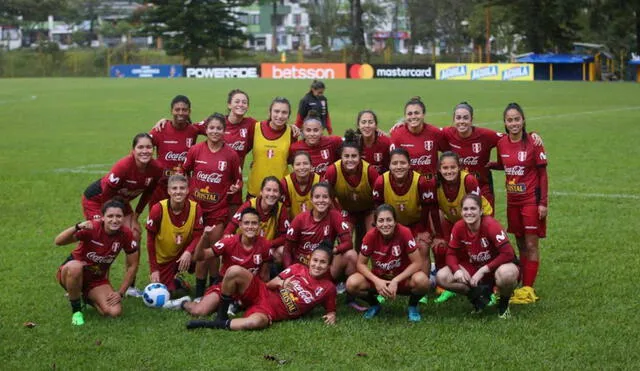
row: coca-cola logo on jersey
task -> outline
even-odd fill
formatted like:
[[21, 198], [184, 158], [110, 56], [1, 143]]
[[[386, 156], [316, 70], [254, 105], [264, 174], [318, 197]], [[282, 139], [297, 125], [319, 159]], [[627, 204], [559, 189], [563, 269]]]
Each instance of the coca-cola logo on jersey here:
[[467, 166], [473, 166], [478, 165], [479, 161], [479, 156], [469, 156], [467, 157], [461, 157], [459, 161], [460, 165]]
[[326, 172], [327, 168], [329, 165], [328, 161], [327, 163], [321, 163], [316, 166], [313, 170], [317, 173], [322, 173]]
[[312, 251], [320, 245], [317, 243], [305, 242], [305, 243], [302, 248], [305, 251]]
[[377, 261], [375, 262], [375, 266], [381, 270], [390, 271], [401, 266], [401, 259], [396, 259], [389, 261], [390, 262], [382, 263]]
[[418, 158], [414, 158], [410, 161], [412, 166], [431, 165], [432, 161], [431, 160], [431, 155], [423, 155]]
[[506, 175], [517, 176], [523, 176], [524, 174], [525, 167], [523, 166], [514, 166], [512, 167], [505, 167], [505, 173]]
[[165, 156], [165, 160], [169, 161], [178, 162], [184, 162], [186, 159], [187, 151], [186, 151], [179, 153], [175, 153], [171, 151], [169, 151]]
[[490, 252], [488, 251], [483, 251], [479, 253], [474, 255], [470, 255], [470, 258], [471, 262], [484, 263], [490, 260], [491, 256]]
[[227, 144], [234, 150], [237, 151], [244, 151], [245, 147], [245, 142], [243, 141], [237, 141], [235, 142]]
[[293, 290], [297, 295], [300, 299], [301, 299], [307, 304], [311, 303], [313, 300], [313, 298], [312, 293], [304, 289], [298, 280], [292, 280], [291, 283]]
[[115, 260], [115, 256], [113, 255], [102, 256], [97, 254], [96, 252], [89, 252], [86, 256], [87, 258], [96, 263], [101, 264], [110, 264]]
[[216, 173], [212, 173], [208, 174], [201, 171], [200, 171], [196, 174], [196, 178], [201, 181], [205, 182], [218, 184], [222, 182], [222, 174]]

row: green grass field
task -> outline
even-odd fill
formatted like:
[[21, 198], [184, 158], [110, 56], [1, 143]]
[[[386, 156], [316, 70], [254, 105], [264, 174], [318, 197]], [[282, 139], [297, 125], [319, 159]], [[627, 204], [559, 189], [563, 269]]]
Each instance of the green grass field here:
[[[0, 224], [2, 240], [0, 266], [0, 369], [439, 369], [636, 369], [640, 363], [638, 348], [640, 333], [640, 297], [636, 281], [640, 272], [638, 251], [640, 212], [638, 142], [640, 135], [640, 85], [628, 83], [478, 82], [386, 80], [327, 81], [330, 110], [337, 133], [354, 125], [357, 111], [370, 107], [378, 113], [381, 128], [387, 129], [402, 115], [404, 104], [411, 96], [420, 95], [427, 104], [427, 120], [439, 126], [450, 125], [452, 107], [461, 100], [469, 101], [476, 109], [475, 124], [502, 131], [501, 117], [504, 106], [513, 100], [523, 104], [530, 130], [538, 131], [544, 138], [549, 160], [550, 194], [548, 238], [542, 241], [541, 267], [536, 286], [541, 300], [535, 305], [512, 306], [512, 319], [503, 322], [492, 309], [479, 316], [470, 315], [470, 305], [461, 297], [447, 304], [422, 306], [423, 322], [409, 325], [405, 312], [406, 298], [386, 306], [380, 316], [369, 322], [341, 304], [336, 327], [323, 326], [319, 312], [302, 320], [276, 324], [267, 330], [248, 333], [185, 330], [185, 313], [147, 309], [139, 299], [125, 299], [123, 316], [115, 320], [101, 319], [93, 309], [86, 310], [86, 325], [79, 329], [71, 327], [69, 305], [55, 279], [56, 269], [74, 246], [54, 247], [54, 235], [81, 219], [80, 197], [87, 184], [101, 176], [129, 150], [133, 135], [148, 130], [157, 119], [169, 115], [169, 102], [175, 94], [186, 94], [192, 99], [194, 120], [216, 111], [225, 112], [226, 92], [239, 86], [251, 95], [250, 115], [263, 120], [273, 96], [288, 96], [295, 108], [310, 81], [226, 80], [0, 79], [0, 114], [3, 118], [0, 142]], [[139, 288], [147, 284], [148, 266], [144, 250], [138, 277]], [[122, 257], [112, 266], [112, 281], [119, 285], [123, 269]], [[498, 192], [497, 218], [504, 222], [504, 192]], [[284, 365], [263, 359], [265, 353], [289, 361]], [[22, 326], [26, 320], [38, 324], [31, 329]], [[497, 175], [497, 189], [502, 189], [502, 175]]]

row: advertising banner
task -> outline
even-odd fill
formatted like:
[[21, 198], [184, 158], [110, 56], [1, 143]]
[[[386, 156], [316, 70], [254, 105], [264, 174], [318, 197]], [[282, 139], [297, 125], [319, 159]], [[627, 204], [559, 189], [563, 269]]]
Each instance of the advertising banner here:
[[231, 66], [215, 65], [208, 66], [185, 66], [185, 77], [190, 78], [213, 78], [217, 79], [224, 78], [241, 78], [243, 79], [260, 78], [260, 66], [256, 65], [235, 65]]
[[419, 65], [397, 64], [372, 64], [348, 64], [348, 72], [349, 78], [354, 79], [390, 78], [432, 79], [435, 78], [434, 70], [435, 71], [434, 65]]
[[346, 65], [342, 63], [263, 63], [261, 66], [261, 78], [284, 79], [343, 79], [347, 77], [346, 70]]
[[448, 63], [436, 63], [436, 78], [439, 80], [500, 80], [505, 81], [510, 80], [529, 81], [533, 81], [534, 77], [533, 64], [522, 63], [518, 64], [500, 63], [493, 64], [475, 63], [462, 64]]
[[110, 67], [110, 77], [114, 77], [119, 78], [123, 77], [128, 78], [164, 78], [183, 77], [183, 69], [182, 65], [114, 65]]

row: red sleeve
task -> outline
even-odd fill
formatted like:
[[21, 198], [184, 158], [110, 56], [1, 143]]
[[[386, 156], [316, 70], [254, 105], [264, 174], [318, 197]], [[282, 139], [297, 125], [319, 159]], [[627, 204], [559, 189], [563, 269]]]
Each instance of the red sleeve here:
[[202, 135], [206, 136], [207, 120], [205, 119], [201, 121], [193, 124], [192, 124], [196, 130], [196, 132], [198, 135]]
[[285, 268], [290, 266], [293, 261], [293, 253], [296, 249], [299, 238], [299, 226], [301, 218], [305, 213], [300, 214], [292, 221], [291, 226], [287, 231], [286, 236], [285, 246], [283, 254], [283, 265]]
[[201, 238], [203, 232], [204, 226], [202, 212], [200, 205], [196, 204], [196, 219], [194, 224], [194, 228], [191, 241], [185, 250], [193, 254], [195, 250], [197, 244]]
[[409, 254], [413, 253], [418, 248], [415, 240], [411, 231], [408, 228], [404, 229], [404, 228], [400, 230], [402, 234], [402, 238], [406, 243], [406, 253]]
[[484, 128], [476, 128], [476, 130], [479, 130], [482, 136], [489, 147], [492, 148], [496, 147], [498, 142], [502, 137], [504, 134], [490, 129]]
[[513, 261], [514, 257], [514, 251], [509, 241], [507, 234], [499, 223], [494, 219], [490, 217], [483, 217], [483, 223], [487, 223], [487, 234], [492, 243], [499, 251], [498, 256], [489, 262], [487, 266], [491, 271], [495, 271], [499, 266]]
[[235, 241], [233, 240], [237, 237], [234, 235], [235, 236], [220, 239], [219, 241], [215, 242], [215, 243], [212, 248], [213, 253], [217, 256], [221, 256], [222, 255], [232, 246]]
[[[372, 255], [373, 251], [375, 248], [374, 244], [375, 242], [375, 232], [369, 233], [368, 231], [363, 238], [362, 243], [360, 250], [360, 254], [366, 257], [370, 257]], [[371, 229], [374, 230], [376, 229]]]
[[247, 201], [241, 205], [237, 210], [237, 212], [233, 215], [231, 219], [225, 228], [223, 234], [226, 235], [235, 234], [239, 226], [241, 213], [242, 211], [251, 205], [250, 201]]
[[443, 235], [440, 220], [439, 208], [435, 197], [436, 187], [436, 178], [432, 178], [431, 180], [427, 180], [424, 176], [420, 176], [418, 184], [418, 188], [420, 193], [420, 198], [422, 205], [422, 219], [428, 223], [428, 220], [431, 219], [436, 237], [442, 238]]
[[151, 129], [148, 134], [150, 135], [152, 139], [152, 143], [154, 147], [158, 147], [157, 146], [161, 139], [162, 133], [162, 131], [156, 131], [155, 129]]
[[323, 177], [323, 180], [328, 182], [334, 188], [337, 180], [337, 171], [336, 166], [338, 166], [334, 163], [327, 167], [327, 169]]
[[465, 178], [464, 180], [465, 192], [467, 194], [472, 193], [479, 196], [481, 195], [480, 188], [477, 178], [472, 174], [468, 174]]
[[368, 179], [369, 183], [372, 188], [373, 189], [375, 185], [376, 181], [379, 176], [379, 174], [375, 167], [373, 166], [369, 166], [368, 169]]
[[137, 241], [133, 238], [133, 234], [131, 230], [127, 228], [124, 232], [123, 251], [128, 255], [134, 253], [138, 251], [138, 245]]
[[436, 127], [438, 126], [433, 127], [437, 130], [436, 137], [437, 135], [437, 141], [439, 148], [440, 151], [442, 152], [451, 150], [451, 148], [442, 130], [444, 129]]
[[374, 203], [376, 208], [382, 204], [384, 203], [384, 178], [381, 174], [376, 180], [373, 189], [373, 197]]
[[235, 173], [234, 181], [238, 183], [239, 187], [239, 191], [237, 192], [242, 192], [243, 184], [242, 167], [242, 163], [241, 165], [239, 157], [235, 152], [231, 152], [236, 156], [233, 156], [233, 162], [235, 165], [236, 172]]
[[157, 261], [156, 257], [155, 240], [156, 235], [159, 231], [162, 220], [162, 208], [160, 204], [155, 204], [151, 209], [148, 216], [146, 224], [147, 234], [147, 248], [149, 260], [150, 270], [151, 272], [159, 270]]
[[299, 112], [298, 111], [295, 122], [295, 126], [301, 129], [302, 127], [304, 118], [303, 118]]
[[333, 134], [333, 129], [332, 127], [330, 115], [328, 111], [327, 110], [326, 121], [326, 127], [329, 134]]
[[110, 172], [106, 178], [106, 182], [102, 181], [101, 183], [102, 187], [103, 200], [108, 200], [112, 198], [117, 195], [117, 191], [121, 188], [122, 184], [125, 180], [124, 179], [126, 176], [126, 170], [119, 160], [112, 168]]
[[191, 174], [190, 174], [193, 170], [196, 153], [196, 150], [197, 146], [193, 146], [188, 150], [187, 155], [183, 166], [186, 176], [191, 176]]
[[539, 184], [538, 183], [539, 195], [539, 205], [547, 207], [548, 203], [548, 176], [547, 172], [546, 167], [538, 167], [537, 172]]
[[[92, 230], [86, 229], [82, 229], [79, 231], [74, 232], [74, 237], [79, 241], [90, 241], [93, 235]], [[94, 227], [95, 229], [95, 224]]]
[[283, 205], [280, 212], [279, 218], [277, 222], [277, 231], [276, 238], [270, 241], [270, 246], [273, 248], [284, 245], [285, 244], [286, 236], [287, 231], [290, 225], [288, 218], [288, 209]]
[[335, 286], [332, 284], [328, 292], [325, 300], [323, 305], [327, 314], [328, 313], [336, 312], [336, 302], [337, 292]]
[[447, 265], [450, 269], [452, 273], [454, 273], [459, 270], [459, 263], [457, 254], [459, 249], [463, 248], [462, 244], [459, 239], [459, 235], [460, 223], [464, 223], [464, 221], [458, 221], [452, 229], [450, 238], [445, 259]]
[[284, 205], [288, 207], [291, 207], [290, 195], [289, 194], [287, 184], [287, 183], [284, 177], [280, 181], [282, 192], [282, 194], [281, 199]]
[[294, 264], [288, 267], [278, 274], [278, 277], [284, 280], [295, 275], [298, 271], [301, 265], [299, 264]]
[[338, 254], [340, 254], [353, 249], [351, 229], [348, 222], [344, 221], [340, 213], [335, 210], [331, 211], [331, 222], [333, 226], [337, 232], [339, 243], [336, 247]]

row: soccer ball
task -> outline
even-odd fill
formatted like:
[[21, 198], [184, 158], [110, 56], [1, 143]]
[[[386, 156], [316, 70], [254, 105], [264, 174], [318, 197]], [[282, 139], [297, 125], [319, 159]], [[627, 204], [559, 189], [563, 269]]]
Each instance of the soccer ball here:
[[164, 304], [170, 300], [170, 294], [167, 288], [164, 284], [160, 283], [151, 283], [144, 288], [143, 295], [143, 300], [145, 304], [149, 307], [154, 308], [161, 308]]

